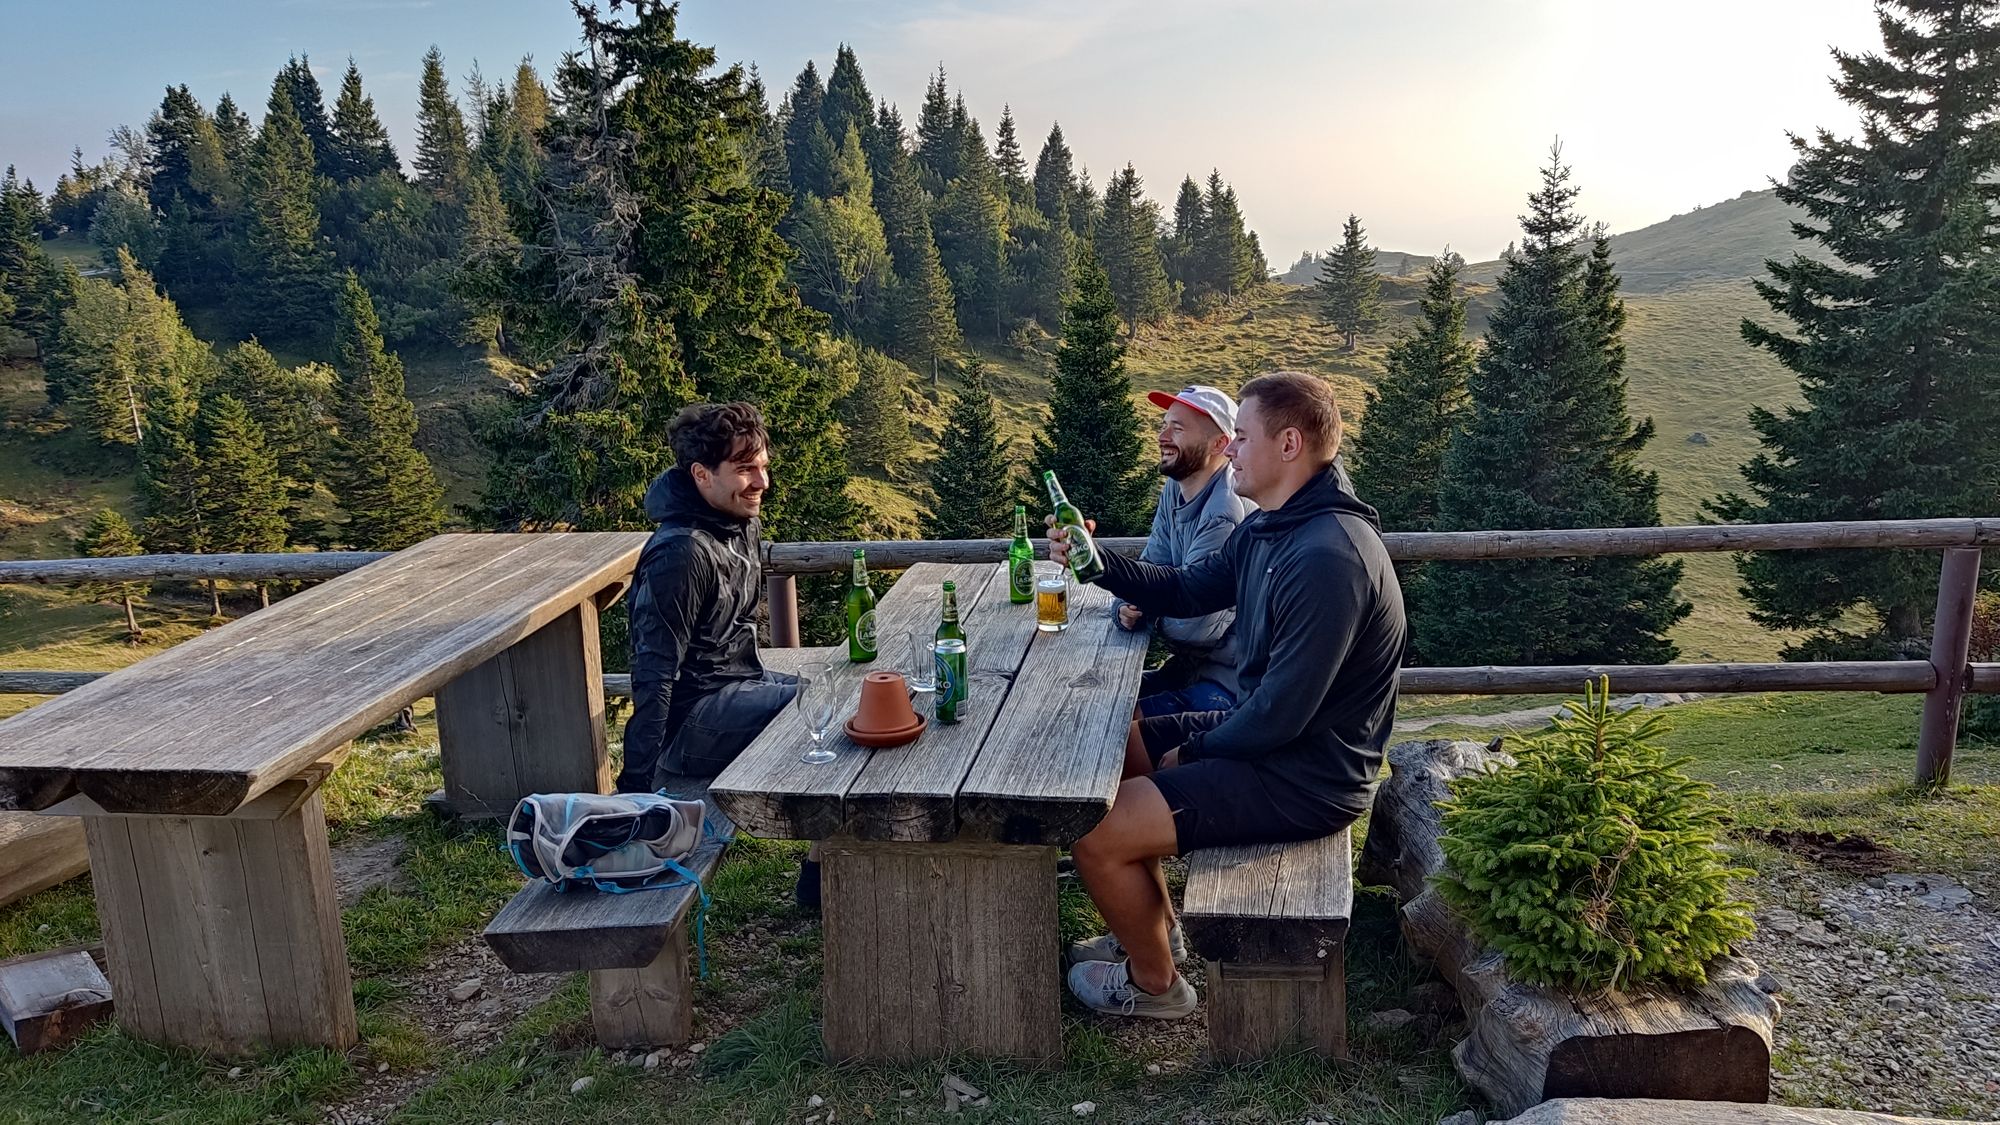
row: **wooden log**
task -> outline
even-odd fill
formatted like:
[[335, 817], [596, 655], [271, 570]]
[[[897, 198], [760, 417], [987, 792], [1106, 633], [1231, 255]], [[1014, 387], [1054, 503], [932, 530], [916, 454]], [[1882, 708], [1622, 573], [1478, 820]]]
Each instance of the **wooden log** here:
[[0, 813], [0, 906], [84, 873], [90, 868], [83, 827], [78, 819], [25, 813]]
[[1947, 549], [1941, 570], [1929, 663], [1936, 676], [1936, 687], [1927, 695], [1920, 723], [1915, 783], [1921, 786], [1949, 784], [1955, 741], [1969, 673], [1967, 662], [1971, 627], [1979, 580], [1980, 552], [1976, 547]]
[[796, 577], [788, 574], [770, 576], [767, 580], [766, 599], [772, 647], [782, 649], [795, 649], [801, 646], [801, 626]]
[[1207, 1027], [1215, 1057], [1229, 1063], [1245, 1063], [1272, 1058], [1302, 1044], [1325, 1058], [1348, 1058], [1344, 977], [1344, 946], [1335, 943], [1323, 959], [1305, 965], [1273, 965], [1204, 961], [1207, 983]]
[[356, 1015], [334, 887], [321, 797], [315, 791], [297, 810], [277, 819], [112, 816], [84, 818], [95, 890], [121, 1026], [138, 1039], [220, 1055], [238, 1055], [272, 1047], [315, 1046], [342, 1051], [357, 1041]]
[[1969, 666], [1967, 690], [1974, 693], [2000, 693], [2000, 663], [1974, 663]]
[[589, 972], [588, 987], [593, 1027], [599, 1043], [608, 1049], [627, 1049], [682, 1045], [691, 1039], [693, 1022], [692, 986], [688, 966], [689, 952], [686, 926], [674, 926], [655, 959], [642, 967], [602, 969]]
[[[851, 565], [854, 550], [865, 550], [870, 567], [885, 570], [904, 569], [922, 563], [968, 564], [1006, 561], [1010, 539], [934, 541], [918, 540], [776, 543], [764, 543], [764, 565], [767, 573], [787, 575], [846, 572]], [[1097, 539], [1105, 549], [1135, 557], [1146, 543], [1143, 536]], [[1036, 558], [1047, 559], [1048, 544], [1046, 538], [1034, 538]]]
[[0, 671], [0, 694], [31, 694], [54, 695], [77, 689], [107, 674], [102, 672], [32, 671]]
[[1587, 996], [1510, 980], [1501, 955], [1473, 938], [1464, 923], [1427, 884], [1443, 863], [1436, 800], [1452, 779], [1499, 764], [1502, 756], [1475, 743], [1429, 740], [1398, 744], [1389, 752], [1392, 776], [1378, 791], [1360, 873], [1364, 880], [1390, 883], [1403, 899], [1402, 930], [1412, 950], [1434, 961], [1455, 988], [1467, 1017], [1468, 1035], [1452, 1052], [1459, 1074], [1504, 1114], [1514, 1114], [1551, 1097], [1661, 1098], [1756, 1102], [1768, 1099], [1771, 1036], [1779, 1004], [1756, 986], [1757, 966], [1743, 957], [1727, 957], [1710, 967], [1707, 985], [1688, 991], [1608, 992]]
[[1490, 1125], [1982, 1125], [1953, 1119], [1908, 1117], [1872, 1112], [1772, 1105], [1643, 1099], [1560, 1098], [1544, 1102], [1511, 1119]]
[[326, 551], [249, 554], [159, 554], [97, 559], [0, 560], [0, 584], [31, 584], [54, 585], [164, 580], [209, 581], [305, 581], [329, 579], [388, 556], [389, 552]]
[[842, 836], [823, 845], [824, 1033], [828, 1057], [837, 1060], [903, 1061], [967, 1054], [1043, 1064], [1057, 1063], [1062, 1051], [1057, 974], [1050, 969], [1058, 947], [1054, 847], [964, 844], [871, 843]]
[[599, 660], [597, 611], [587, 600], [512, 647], [458, 677], [435, 694], [447, 806], [459, 817], [474, 819], [507, 817], [521, 797], [536, 792], [608, 792], [611, 783], [606, 740], [602, 673]]
[[1903, 693], [1929, 692], [1936, 684], [1936, 671], [1928, 662], [1911, 660], [1756, 664], [1600, 665], [1521, 667], [1404, 668], [1399, 675], [1399, 691], [1407, 695], [1478, 694], [1482, 695], [1572, 693], [1601, 675], [1610, 677], [1612, 690], [1620, 692], [1700, 692], [1861, 691]]
[[109, 982], [94, 959], [86, 951], [70, 950], [35, 954], [0, 962], [0, 1021], [23, 1056], [64, 1045], [113, 1012], [113, 1001]]

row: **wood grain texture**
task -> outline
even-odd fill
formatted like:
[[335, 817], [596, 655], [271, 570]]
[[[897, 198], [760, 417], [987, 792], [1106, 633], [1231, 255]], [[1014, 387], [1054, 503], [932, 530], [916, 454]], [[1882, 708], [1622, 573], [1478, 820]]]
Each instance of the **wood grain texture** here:
[[[855, 709], [862, 675], [877, 668], [900, 668], [895, 639], [919, 628], [936, 628], [942, 582], [956, 582], [961, 610], [978, 604], [986, 585], [997, 578], [1000, 568], [990, 564], [969, 565], [912, 567], [877, 604], [878, 636], [884, 638], [883, 655], [871, 664], [853, 664], [838, 658], [831, 665], [839, 704], [825, 743], [840, 756], [834, 762], [814, 765], [799, 760], [812, 743], [796, 707], [786, 707], [716, 780], [711, 788], [718, 802], [742, 829], [766, 838], [825, 839], [840, 831], [847, 820], [846, 793], [875, 752], [855, 745], [839, 729]], [[881, 753], [902, 753], [906, 748]]]
[[609, 791], [610, 784], [596, 606], [586, 600], [522, 641], [438, 689], [436, 700], [446, 799], [454, 815], [464, 819], [505, 818], [522, 797], [533, 793]]
[[0, 813], [0, 906], [82, 874], [90, 867], [82, 822], [74, 818], [23, 813]]
[[0, 961], [0, 1022], [23, 1056], [62, 1046], [113, 1012], [111, 985], [94, 959], [86, 952], [74, 949], [39, 953]]
[[358, 1039], [320, 796], [315, 793], [293, 812], [277, 819], [87, 817], [85, 822], [108, 960], [122, 1025], [137, 1038], [225, 1056], [276, 1047], [317, 1046], [343, 1051]]
[[1292, 843], [1203, 849], [1190, 853], [1182, 921], [1192, 945], [1207, 959], [1224, 962], [1313, 965], [1340, 949], [1352, 913], [1351, 832], [1345, 829], [1331, 837]]
[[971, 683], [969, 703], [956, 724], [932, 722], [914, 744], [874, 752], [846, 792], [847, 829], [861, 839], [915, 842], [952, 840], [958, 832], [958, 792], [999, 713], [1009, 700], [1022, 662], [1037, 633], [1034, 604], [1012, 605], [1003, 567], [997, 567], [965, 618]]
[[1276, 966], [1206, 961], [1207, 1021], [1212, 1053], [1227, 1063], [1245, 1063], [1272, 1058], [1304, 1047], [1330, 1060], [1348, 1058], [1343, 947], [1336, 943], [1325, 958], [1301, 973], [1299, 966]]
[[536, 631], [629, 573], [645, 535], [612, 533], [555, 535], [445, 535], [431, 540], [276, 604], [0, 723], [0, 808], [43, 808], [80, 789], [111, 812], [223, 815], [303, 768], [326, 749], [349, 740]]
[[1574, 1097], [1551, 1099], [1505, 1121], [1496, 1121], [1492, 1125], [1967, 1125], [1963, 1122], [1936, 1118], [1907, 1117], [1874, 1112], [1708, 1101]]
[[1091, 830], [1109, 808], [1119, 783], [1124, 750], [1148, 641], [1147, 635], [1118, 629], [1113, 616], [1111, 594], [1096, 585], [1074, 585], [1070, 593], [1071, 627], [1063, 633], [1037, 633], [1017, 676], [1014, 693], [998, 717], [960, 791], [961, 837], [1019, 844], [1068, 844]]
[[593, 1027], [599, 1044], [612, 1050], [684, 1045], [693, 1035], [693, 984], [690, 978], [688, 940], [685, 927], [676, 927], [651, 963], [635, 968], [602, 969], [589, 973], [588, 986]]
[[964, 1053], [1041, 1064], [1059, 1062], [1062, 1047], [1058, 990], [1055, 848], [994, 845], [874, 843], [842, 837], [823, 846], [824, 1032], [828, 1057], [837, 1060], [905, 1061]]

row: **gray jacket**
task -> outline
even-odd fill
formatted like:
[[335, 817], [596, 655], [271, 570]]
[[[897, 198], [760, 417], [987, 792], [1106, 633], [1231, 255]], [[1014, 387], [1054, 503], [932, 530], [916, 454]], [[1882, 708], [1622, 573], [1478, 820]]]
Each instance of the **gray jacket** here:
[[[1178, 481], [1165, 482], [1140, 560], [1160, 566], [1179, 567], [1193, 566], [1220, 550], [1254, 506], [1235, 493], [1233, 467], [1225, 463], [1194, 497], [1183, 500]], [[1231, 628], [1235, 615], [1233, 608], [1198, 617], [1158, 619], [1157, 630], [1180, 655], [1199, 658], [1201, 663], [1191, 678], [1212, 681], [1234, 694], [1237, 688], [1235, 649]]]

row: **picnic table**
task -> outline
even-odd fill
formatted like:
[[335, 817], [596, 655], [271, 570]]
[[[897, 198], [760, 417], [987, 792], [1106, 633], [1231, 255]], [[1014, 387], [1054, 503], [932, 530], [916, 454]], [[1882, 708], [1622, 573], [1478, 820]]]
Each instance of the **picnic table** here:
[[[823, 841], [824, 1037], [834, 1058], [894, 1060], [968, 1053], [1050, 1063], [1060, 1056], [1056, 855], [1101, 820], [1115, 797], [1148, 639], [1116, 628], [1110, 595], [1096, 586], [1072, 586], [1067, 632], [1038, 633], [1033, 604], [1011, 604], [1004, 566], [927, 564], [909, 568], [876, 608], [882, 656], [874, 664], [833, 663], [839, 716], [827, 738], [839, 759], [819, 766], [799, 760], [811, 742], [796, 708], [787, 708], [712, 785], [709, 792], [740, 829], [765, 837]], [[865, 672], [903, 666], [910, 631], [936, 627], [942, 582], [954, 581], [969, 648], [970, 700], [959, 723], [931, 725], [909, 746], [873, 751], [855, 746], [839, 729], [854, 709]]]
[[269, 1046], [315, 1045], [344, 1049], [356, 1041], [356, 1023], [319, 787], [352, 738], [390, 719], [414, 700], [435, 693], [448, 801], [468, 815], [503, 815], [521, 795], [537, 791], [604, 791], [610, 787], [596, 612], [622, 591], [647, 536], [627, 533], [440, 536], [289, 598], [0, 723], [0, 809], [82, 817], [119, 1021], [138, 1038], [225, 1054]]

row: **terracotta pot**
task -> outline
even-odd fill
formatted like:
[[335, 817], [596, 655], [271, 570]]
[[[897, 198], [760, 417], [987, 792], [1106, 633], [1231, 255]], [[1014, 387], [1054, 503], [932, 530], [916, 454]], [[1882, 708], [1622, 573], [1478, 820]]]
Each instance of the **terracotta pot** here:
[[910, 703], [905, 677], [902, 673], [884, 670], [870, 672], [864, 675], [857, 712], [852, 721], [852, 729], [863, 732], [889, 732], [909, 729], [920, 721]]

